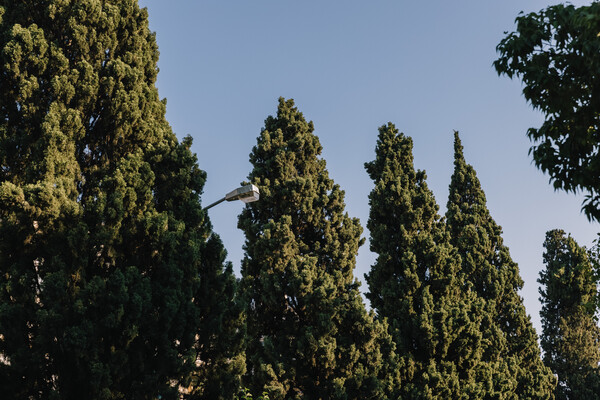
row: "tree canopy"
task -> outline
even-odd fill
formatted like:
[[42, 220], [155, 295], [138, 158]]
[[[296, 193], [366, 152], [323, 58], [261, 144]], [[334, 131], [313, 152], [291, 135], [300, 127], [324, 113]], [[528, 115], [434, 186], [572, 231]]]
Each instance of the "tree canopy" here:
[[600, 399], [600, 329], [597, 318], [598, 304], [598, 290], [597, 259], [596, 255], [579, 246], [571, 236], [566, 234], [563, 230], [556, 229], [547, 232], [544, 244], [545, 251], [543, 256], [545, 268], [540, 274], [539, 282], [542, 307], [541, 314], [543, 330], [541, 341], [545, 362], [558, 377], [558, 385], [556, 389], [556, 400], [571, 399]]
[[391, 396], [398, 383], [394, 366], [394, 347], [385, 324], [377, 321], [366, 311], [353, 274], [358, 247], [363, 243], [359, 221], [345, 213], [344, 192], [329, 177], [325, 161], [320, 156], [322, 147], [312, 125], [295, 106], [293, 101], [280, 98], [276, 116], [268, 117], [250, 156], [253, 169], [248, 178], [262, 192], [260, 201], [248, 204], [239, 219], [239, 226], [246, 234], [245, 255], [242, 265], [242, 287], [247, 307], [248, 341], [248, 382], [256, 394], [266, 390], [272, 399], [382, 399]]
[[477, 294], [486, 301], [486, 315], [480, 328], [487, 343], [487, 350], [484, 354], [483, 361], [493, 364], [494, 376], [494, 389], [497, 395], [505, 398], [534, 399], [550, 398], [556, 382], [551, 372], [542, 362], [535, 331], [519, 294], [523, 284], [517, 264], [512, 260], [508, 249], [503, 242], [501, 227], [494, 221], [487, 207], [485, 194], [474, 168], [466, 162], [458, 132], [454, 133], [454, 170], [449, 188], [446, 218], [451, 243], [458, 251], [461, 257], [461, 266], [460, 273], [467, 282], [471, 283]]
[[507, 34], [497, 47], [500, 56], [494, 63], [497, 73], [521, 78], [523, 83], [523, 94], [533, 107], [544, 114], [545, 120], [539, 128], [530, 128], [527, 134], [534, 144], [530, 151], [536, 166], [549, 174], [555, 188], [573, 192], [581, 191], [587, 195], [582, 208], [588, 218], [600, 221], [600, 177], [597, 172], [600, 168], [600, 41], [598, 35], [600, 31], [600, 3], [593, 2], [588, 6], [576, 7], [572, 5], [558, 4], [539, 11], [518, 16], [516, 31]]
[[[158, 52], [154, 34], [149, 31], [147, 13], [133, 0], [22, 1], [2, 0], [0, 4], [0, 371], [3, 396], [16, 399], [129, 398], [177, 398], [179, 389], [189, 386], [192, 370], [219, 367], [218, 360], [229, 359], [228, 371], [243, 372], [243, 360], [234, 346], [219, 355], [215, 350], [219, 325], [200, 330], [201, 324], [221, 322], [227, 313], [231, 325], [240, 324], [239, 312], [226, 310], [233, 297], [232, 271], [223, 265], [224, 249], [212, 230], [199, 199], [206, 177], [190, 150], [191, 138], [178, 141], [165, 118], [165, 102], [159, 99], [156, 85]], [[209, 286], [211, 292], [199, 292]]]
[[439, 208], [432, 193], [427, 186], [425, 172], [414, 170], [411, 139], [398, 131], [392, 123], [380, 127], [374, 160], [364, 165], [375, 186], [370, 195], [370, 214], [368, 223], [371, 250], [377, 254], [377, 260], [366, 277], [369, 288], [367, 296], [380, 319], [387, 319], [400, 359], [403, 398], [445, 399], [450, 398], [491, 398], [494, 375], [493, 365], [482, 361], [487, 345], [479, 328], [485, 317], [485, 303], [460, 276], [460, 256], [450, 244], [445, 224], [437, 213]]

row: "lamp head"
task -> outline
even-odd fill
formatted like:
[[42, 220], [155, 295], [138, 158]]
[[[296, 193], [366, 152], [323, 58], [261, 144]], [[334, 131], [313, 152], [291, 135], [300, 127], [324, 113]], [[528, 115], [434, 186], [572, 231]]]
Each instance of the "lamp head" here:
[[240, 200], [244, 202], [244, 203], [248, 203], [256, 201], [260, 199], [260, 193], [258, 187], [252, 184], [251, 184], [236, 189], [232, 191], [225, 196], [225, 200], [230, 201]]

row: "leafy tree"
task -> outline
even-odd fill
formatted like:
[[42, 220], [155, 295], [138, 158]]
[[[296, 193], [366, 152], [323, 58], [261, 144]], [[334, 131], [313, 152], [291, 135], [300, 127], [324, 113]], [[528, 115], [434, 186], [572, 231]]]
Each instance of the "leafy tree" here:
[[597, 280], [594, 270], [597, 260], [562, 230], [551, 230], [546, 233], [544, 260], [546, 267], [540, 274], [538, 281], [543, 286], [539, 289], [542, 306], [541, 314], [543, 330], [541, 344], [544, 351], [544, 359], [546, 363], [558, 377], [556, 392], [556, 399], [600, 399], [600, 330], [596, 315], [598, 303]]
[[[233, 400], [253, 400], [253, 396], [247, 388], [242, 388], [244, 389], [240, 392], [240, 396], [236, 396]], [[268, 394], [265, 391], [262, 395], [257, 398], [257, 400], [269, 400]]]
[[523, 285], [517, 265], [510, 257], [509, 249], [503, 244], [502, 230], [492, 218], [486, 204], [486, 198], [473, 167], [466, 163], [458, 132], [455, 132], [454, 151], [455, 155], [454, 170], [451, 180], [446, 216], [452, 244], [458, 251], [462, 259], [461, 271], [465, 280], [471, 283], [478, 295], [486, 301], [488, 308], [482, 329], [485, 339], [490, 344], [484, 357], [486, 361], [497, 363], [495, 382], [499, 385], [496, 389], [500, 398], [534, 399], [549, 398], [555, 385], [555, 380], [551, 372], [542, 362], [535, 332], [529, 317], [526, 313], [519, 291]]
[[239, 284], [233, 273], [231, 263], [225, 263], [226, 252], [218, 236], [213, 233], [205, 244], [199, 259], [199, 269], [200, 283], [194, 302], [198, 308], [199, 316], [195, 347], [197, 368], [195, 368], [187, 390], [190, 394], [189, 398], [210, 400], [230, 399], [240, 390], [241, 378], [245, 371], [245, 320], [243, 316], [243, 305], [239, 295]]
[[370, 249], [379, 256], [366, 277], [369, 287], [367, 295], [379, 318], [387, 318], [399, 354], [403, 397], [412, 399], [491, 398], [495, 366], [484, 363], [482, 358], [487, 349], [480, 327], [486, 317], [485, 302], [477, 296], [471, 285], [461, 280], [459, 255], [450, 244], [444, 221], [437, 214], [439, 208], [432, 193], [427, 186], [425, 172], [414, 170], [411, 139], [398, 131], [391, 122], [379, 128], [375, 160], [364, 165], [375, 186], [369, 197], [371, 206], [368, 227], [371, 234]]
[[537, 166], [549, 174], [554, 187], [573, 192], [580, 190], [587, 194], [582, 208], [589, 219], [600, 220], [600, 190], [598, 146], [600, 139], [600, 67], [600, 42], [597, 37], [600, 30], [600, 3], [594, 2], [588, 6], [577, 7], [562, 4], [551, 6], [539, 12], [521, 15], [516, 19], [517, 27], [515, 32], [507, 34], [497, 47], [500, 56], [494, 63], [497, 73], [521, 78], [524, 85], [523, 94], [533, 107], [545, 114], [545, 122], [538, 128], [530, 128], [527, 134], [535, 144], [530, 151]]
[[261, 200], [248, 205], [240, 216], [239, 226], [246, 234], [245, 255], [242, 265], [242, 285], [247, 304], [248, 345], [247, 349], [248, 383], [254, 393], [268, 392], [272, 399], [345, 399], [386, 398], [396, 386], [393, 346], [385, 324], [377, 322], [366, 311], [353, 273], [357, 251], [363, 241], [360, 237], [362, 230], [358, 220], [349, 217], [344, 211], [344, 193], [328, 175], [325, 161], [319, 157], [322, 149], [311, 122], [307, 122], [291, 101], [280, 98], [276, 116], [269, 116], [250, 157], [253, 168], [248, 179], [261, 190]]
[[[34, 0], [28, 1], [0, 0], [0, 377], [3, 397], [21, 399], [178, 398], [179, 387], [187, 387], [191, 372], [199, 364], [198, 383], [207, 381], [203, 376], [217, 376], [226, 358], [232, 364], [225, 373], [243, 370], [243, 358], [233, 350], [218, 355], [221, 329], [239, 332], [240, 314], [230, 307], [234, 285], [230, 269], [223, 266], [224, 251], [219, 238], [211, 234], [211, 227], [198, 199], [206, 179], [190, 149], [191, 138], [179, 143], [165, 119], [165, 103], [160, 101], [155, 87], [158, 53], [154, 35], [148, 29], [147, 13], [133, 0]], [[206, 327], [218, 320], [223, 324]]]

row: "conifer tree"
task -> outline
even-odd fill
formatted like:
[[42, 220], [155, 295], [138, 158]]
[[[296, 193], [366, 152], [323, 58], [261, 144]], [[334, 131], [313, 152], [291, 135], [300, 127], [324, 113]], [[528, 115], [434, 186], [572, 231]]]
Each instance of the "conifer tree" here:
[[247, 359], [248, 383], [257, 394], [266, 389], [271, 399], [380, 399], [390, 395], [396, 384], [393, 363], [393, 346], [384, 323], [375, 322], [365, 309], [353, 273], [362, 230], [358, 220], [345, 214], [344, 193], [328, 175], [325, 161], [319, 157], [322, 148], [312, 126], [296, 108], [293, 101], [280, 98], [276, 116], [268, 117], [250, 157], [253, 168], [248, 179], [261, 189], [261, 201], [249, 204], [240, 216], [239, 226], [246, 234], [245, 255], [242, 265], [242, 285], [248, 306], [247, 313], [248, 336]]
[[483, 358], [488, 361], [500, 363], [495, 382], [499, 384], [498, 391], [499, 395], [522, 399], [541, 399], [550, 397], [555, 383], [551, 371], [542, 363], [536, 334], [519, 293], [523, 283], [516, 263], [511, 259], [509, 250], [503, 243], [501, 228], [492, 218], [486, 204], [486, 198], [473, 167], [466, 163], [458, 131], [454, 134], [454, 172], [451, 179], [446, 216], [452, 244], [462, 257], [461, 272], [463, 279], [472, 284], [478, 295], [487, 302], [487, 318], [482, 326], [482, 330], [489, 344], [489, 350]]
[[370, 247], [379, 256], [366, 277], [370, 289], [367, 295], [379, 318], [387, 318], [400, 360], [403, 398], [412, 399], [490, 398], [489, 389], [492, 385], [493, 371], [481, 361], [485, 347], [479, 327], [485, 312], [485, 304], [475, 294], [470, 285], [463, 284], [459, 279], [460, 258], [451, 245], [433, 195], [427, 186], [425, 172], [414, 170], [411, 139], [398, 131], [391, 122], [379, 128], [375, 160], [364, 165], [375, 186], [369, 197], [371, 209], [368, 225], [371, 234]]
[[558, 377], [558, 384], [556, 388], [556, 400], [575, 399], [600, 399], [600, 331], [596, 314], [598, 305], [597, 278], [594, 272], [594, 266], [598, 263], [585, 249], [579, 246], [571, 236], [567, 236], [563, 230], [551, 230], [546, 233], [544, 260], [546, 267], [540, 274], [538, 281], [543, 286], [539, 289], [542, 306], [541, 314], [543, 330], [541, 344], [544, 351], [544, 361]]
[[229, 373], [243, 369], [243, 360], [236, 351], [216, 354], [218, 326], [207, 328], [205, 324], [231, 317], [222, 327], [239, 333], [240, 313], [229, 308], [235, 283], [229, 269], [223, 267], [223, 249], [198, 201], [206, 178], [190, 148], [192, 139], [178, 141], [165, 119], [165, 103], [159, 100], [156, 84], [158, 52], [154, 35], [149, 31], [146, 9], [140, 9], [136, 0], [34, 0], [30, 1], [0, 0], [0, 377], [3, 397], [14, 399], [38, 399], [178, 398], [178, 391], [190, 384], [190, 374], [198, 364], [197, 385], [203, 385], [227, 359], [230, 365], [218, 382], [231, 386]]
[[243, 316], [243, 305], [239, 295], [239, 285], [233, 273], [231, 262], [225, 263], [226, 252], [218, 236], [213, 233], [204, 245], [198, 259], [200, 280], [194, 304], [198, 307], [199, 318], [195, 345], [196, 357], [195, 362], [198, 367], [193, 369], [193, 375], [187, 391], [191, 399], [214, 400], [231, 399], [238, 393], [241, 383], [241, 377], [245, 370], [245, 351], [244, 347], [245, 323]]

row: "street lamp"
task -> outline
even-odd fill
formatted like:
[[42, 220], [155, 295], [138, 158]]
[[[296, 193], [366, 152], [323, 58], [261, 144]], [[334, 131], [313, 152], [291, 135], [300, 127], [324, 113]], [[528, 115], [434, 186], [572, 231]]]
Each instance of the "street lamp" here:
[[231, 201], [240, 200], [246, 203], [254, 202], [260, 199], [260, 193], [258, 187], [252, 184], [240, 187], [228, 193], [224, 197], [213, 203], [204, 208], [204, 211], [219, 204], [224, 201]]

